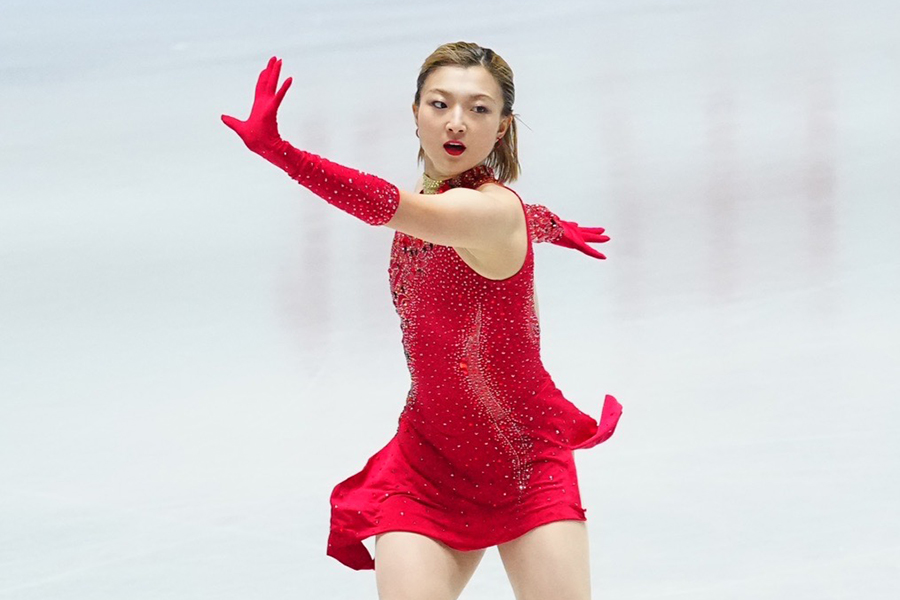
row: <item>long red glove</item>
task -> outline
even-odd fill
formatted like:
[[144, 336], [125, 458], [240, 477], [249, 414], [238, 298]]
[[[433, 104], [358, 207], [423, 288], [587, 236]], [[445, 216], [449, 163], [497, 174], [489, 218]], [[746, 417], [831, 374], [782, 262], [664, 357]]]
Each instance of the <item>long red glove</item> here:
[[290, 77], [285, 80], [280, 90], [276, 92], [282, 61], [273, 56], [259, 77], [250, 116], [245, 122], [223, 114], [221, 118], [224, 123], [238, 134], [248, 148], [283, 170], [299, 183], [338, 208], [372, 225], [382, 225], [391, 219], [399, 204], [399, 191], [396, 186], [376, 176], [337, 164], [319, 156], [296, 148], [280, 137], [277, 126], [277, 111], [292, 81]]
[[588, 243], [601, 243], [609, 241], [610, 237], [602, 233], [606, 230], [602, 227], [582, 227], [573, 221], [565, 221], [546, 207], [542, 205], [527, 204], [526, 209], [530, 231], [534, 242], [548, 242], [569, 248], [578, 250], [590, 256], [604, 260], [606, 256], [588, 245]]

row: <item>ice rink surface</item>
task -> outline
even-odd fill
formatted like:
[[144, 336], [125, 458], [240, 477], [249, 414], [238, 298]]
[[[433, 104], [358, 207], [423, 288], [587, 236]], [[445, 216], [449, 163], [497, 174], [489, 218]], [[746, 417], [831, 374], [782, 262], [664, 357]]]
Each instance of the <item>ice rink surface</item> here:
[[[220, 120], [220, 113], [247, 118], [257, 75], [272, 54], [284, 58], [282, 76], [295, 78], [280, 111], [281, 134], [297, 146], [411, 189], [420, 173], [411, 107], [419, 65], [441, 43], [466, 39], [498, 51], [516, 72], [522, 178], [511, 186], [528, 202], [545, 204], [566, 219], [607, 227], [606, 262], [546, 244], [535, 247], [544, 364], [569, 399], [596, 418], [605, 392], [621, 400], [624, 415], [611, 441], [575, 454], [590, 533], [593, 597], [626, 600], [892, 600], [900, 597], [900, 368], [900, 36], [900, 4], [886, 1], [711, 1], [283, 2], [53, 2], [6, 0], [0, 17], [0, 598], [21, 600], [323, 598], [376, 599], [374, 571], [352, 571], [325, 554], [332, 486], [356, 472], [393, 434], [410, 383], [386, 276], [392, 229], [370, 227], [328, 205], [248, 150]], [[496, 548], [490, 550], [461, 598], [513, 600]]]

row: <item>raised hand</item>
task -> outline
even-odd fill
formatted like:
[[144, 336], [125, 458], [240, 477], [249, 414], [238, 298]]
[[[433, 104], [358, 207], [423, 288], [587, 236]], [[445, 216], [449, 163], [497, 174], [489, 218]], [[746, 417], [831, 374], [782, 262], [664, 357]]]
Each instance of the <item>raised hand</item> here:
[[322, 157], [294, 147], [279, 135], [277, 124], [277, 111], [293, 79], [287, 78], [280, 89], [276, 92], [282, 61], [273, 56], [259, 77], [250, 116], [245, 122], [224, 114], [220, 117], [224, 123], [238, 134], [248, 148], [285, 172], [293, 179], [329, 203], [371, 225], [383, 225], [389, 221], [399, 206], [399, 191], [396, 186], [376, 176], [334, 163]]
[[264, 156], [277, 148], [282, 140], [279, 134], [277, 124], [277, 111], [292, 81], [290, 77], [285, 80], [280, 90], [276, 92], [282, 61], [274, 56], [269, 59], [267, 67], [260, 73], [256, 87], [254, 100], [249, 118], [245, 122], [224, 114], [220, 116], [224, 123], [238, 134], [248, 148], [252, 151]]

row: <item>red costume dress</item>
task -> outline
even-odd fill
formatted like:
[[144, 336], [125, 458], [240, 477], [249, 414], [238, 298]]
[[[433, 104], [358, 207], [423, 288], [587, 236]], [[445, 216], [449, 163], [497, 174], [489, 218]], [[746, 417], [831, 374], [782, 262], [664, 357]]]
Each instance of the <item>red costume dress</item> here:
[[[606, 395], [599, 423], [564, 398], [541, 363], [540, 330], [534, 304], [534, 259], [532, 242], [562, 242], [564, 222], [543, 206], [521, 204], [528, 223], [528, 246], [524, 263], [517, 273], [503, 280], [486, 279], [466, 264], [453, 247], [430, 243], [397, 231], [394, 236], [389, 267], [390, 288], [399, 318], [412, 383], [393, 438], [369, 459], [361, 471], [339, 483], [331, 493], [331, 525], [327, 553], [352, 569], [375, 569], [373, 557], [360, 541], [378, 533], [400, 530], [425, 534], [456, 549], [470, 551], [507, 542], [542, 524], [564, 519], [587, 520], [581, 504], [573, 450], [595, 446], [612, 436], [622, 409], [614, 397]], [[437, 193], [459, 186], [475, 188], [494, 179], [491, 169], [481, 164], [443, 183]]]
[[[569, 402], [556, 387], [541, 363], [539, 329], [533, 298], [533, 242], [547, 241], [605, 259], [586, 243], [608, 241], [601, 228], [586, 228], [559, 218], [544, 206], [522, 204], [528, 231], [527, 255], [518, 273], [499, 281], [480, 276], [460, 258], [453, 247], [434, 244], [399, 232], [394, 236], [389, 271], [391, 291], [400, 320], [403, 344], [411, 376], [411, 387], [394, 436], [358, 473], [336, 485], [331, 496], [331, 525], [327, 553], [353, 569], [374, 569], [374, 560], [361, 541], [378, 533], [399, 530], [422, 533], [459, 550], [475, 550], [507, 542], [542, 524], [563, 519], [587, 520], [580, 499], [572, 450], [595, 446], [612, 435], [622, 410], [617, 400], [607, 394], [599, 423]], [[344, 166], [291, 146], [277, 131], [276, 112], [292, 80], [288, 78], [276, 92], [282, 62], [273, 56], [259, 77], [250, 118], [244, 121], [222, 114], [222, 121], [239, 135], [247, 147], [331, 204], [373, 226], [388, 224], [399, 207], [399, 188], [379, 177]], [[442, 183], [437, 193], [462, 186], [474, 189], [494, 179], [491, 169], [481, 164]]]

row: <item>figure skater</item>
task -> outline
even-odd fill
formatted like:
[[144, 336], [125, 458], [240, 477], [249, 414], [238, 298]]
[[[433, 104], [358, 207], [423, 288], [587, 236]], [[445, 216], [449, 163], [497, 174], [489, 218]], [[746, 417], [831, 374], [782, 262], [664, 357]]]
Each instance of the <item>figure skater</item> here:
[[[441, 45], [425, 60], [418, 76], [412, 110], [425, 169], [413, 192], [294, 147], [278, 135], [276, 113], [293, 79], [278, 84], [282, 61], [273, 56], [258, 78], [251, 114], [245, 122], [222, 114], [222, 120], [254, 151], [329, 203], [368, 224], [395, 229], [389, 264], [389, 282], [412, 382], [393, 438], [367, 461], [362, 470], [336, 485], [331, 495], [331, 522], [326, 553], [354, 570], [374, 569], [379, 599], [452, 600], [458, 598], [488, 548], [496, 545], [517, 600], [588, 600], [590, 596], [589, 550], [585, 511], [581, 504], [573, 450], [593, 447], [613, 435], [622, 407], [612, 395], [605, 396], [599, 423], [564, 397], [542, 365], [532, 243], [543, 241], [578, 250], [596, 258], [606, 258], [587, 244], [609, 241], [602, 228], [581, 227], [536, 204], [527, 204], [505, 184], [518, 178], [513, 74], [508, 64], [492, 50], [473, 43], [460, 42]], [[374, 559], [361, 541], [375, 535]]]

